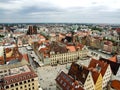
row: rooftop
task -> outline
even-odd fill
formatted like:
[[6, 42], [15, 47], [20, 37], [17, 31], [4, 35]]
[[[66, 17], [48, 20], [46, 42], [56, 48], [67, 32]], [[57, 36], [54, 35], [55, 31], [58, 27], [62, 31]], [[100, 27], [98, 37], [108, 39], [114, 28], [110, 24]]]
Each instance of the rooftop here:
[[84, 90], [80, 85], [76, 79], [76, 82], [73, 78], [66, 74], [62, 71], [55, 80], [56, 80], [56, 81], [60, 86], [63, 90]]
[[118, 63], [108, 60], [110, 59], [100, 58], [100, 61], [103, 61], [107, 63], [108, 65], [109, 63], [113, 74], [116, 75], [119, 69], [120, 63]]
[[23, 66], [16, 68], [10, 69], [10, 75], [8, 76], [10, 76], [23, 73], [28, 72], [30, 72], [30, 68], [26, 65], [24, 66]]
[[111, 87], [116, 90], [120, 90], [120, 81], [116, 80], [113, 80], [111, 83]]
[[104, 76], [106, 69], [107, 71], [108, 64], [106, 62], [93, 59], [90, 61], [90, 63], [88, 67], [90, 69], [94, 68], [99, 74], [100, 72], [102, 76]]
[[117, 57], [115, 56], [112, 57], [108, 59], [113, 62], [117, 62]]
[[4, 83], [6, 85], [7, 85], [18, 82], [25, 80], [31, 79], [37, 77], [37, 74], [27, 65], [23, 65], [25, 66], [21, 66], [16, 68], [9, 69], [9, 75], [3, 77], [2, 80], [5, 81], [1, 83]]
[[83, 84], [85, 83], [87, 77], [89, 72], [88, 68], [82, 65], [79, 65], [75, 63], [72, 63], [72, 64], [68, 73], [68, 75], [72, 76], [73, 78], [79, 81]]

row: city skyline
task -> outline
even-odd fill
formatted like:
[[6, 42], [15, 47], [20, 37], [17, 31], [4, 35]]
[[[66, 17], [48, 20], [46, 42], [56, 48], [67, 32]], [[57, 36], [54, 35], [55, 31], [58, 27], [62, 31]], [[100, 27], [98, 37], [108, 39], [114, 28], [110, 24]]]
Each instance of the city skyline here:
[[32, 1], [26, 0], [0, 0], [0, 12], [1, 10], [0, 17], [0, 23], [21, 23], [26, 22], [30, 23], [31, 22], [38, 23], [51, 22], [60, 23], [64, 22], [69, 23], [111, 23], [120, 24], [120, 10], [120, 5], [119, 7], [120, 1], [118, 0], [99, 0], [101, 1], [95, 0], [83, 0], [85, 1], [79, 0], [41, 0], [30, 0]]

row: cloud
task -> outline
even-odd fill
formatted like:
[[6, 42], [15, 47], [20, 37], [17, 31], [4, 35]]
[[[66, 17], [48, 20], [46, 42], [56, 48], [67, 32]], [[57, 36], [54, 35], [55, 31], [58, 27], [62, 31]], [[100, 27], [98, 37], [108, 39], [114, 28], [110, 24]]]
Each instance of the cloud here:
[[119, 11], [120, 9], [119, 4], [120, 6], [120, 1], [118, 0], [0, 0], [0, 20], [1, 18], [0, 22], [92, 22], [109, 23], [120, 23], [120, 13]]

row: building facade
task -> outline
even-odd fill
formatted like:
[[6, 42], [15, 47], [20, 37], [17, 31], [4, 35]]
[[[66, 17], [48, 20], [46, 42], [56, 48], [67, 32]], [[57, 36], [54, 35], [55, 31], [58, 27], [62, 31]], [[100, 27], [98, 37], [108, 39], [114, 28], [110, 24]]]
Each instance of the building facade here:
[[[88, 54], [88, 50], [86, 47], [81, 50], [76, 51], [72, 52], [69, 52], [69, 51], [65, 53], [57, 53], [56, 55], [54, 51], [50, 52], [50, 56], [48, 57], [43, 57], [43, 61], [45, 65], [50, 64], [51, 65], [64, 64], [76, 61], [81, 58], [84, 57], [86, 57]], [[43, 56], [43, 55], [42, 54], [42, 56]]]
[[31, 67], [27, 65], [23, 65], [15, 67], [15, 65], [10, 66], [12, 65], [8, 66], [6, 69], [2, 69], [1, 74], [3, 77], [0, 78], [0, 90], [38, 90], [38, 78], [37, 74], [33, 71]]
[[106, 63], [106, 62], [93, 59], [92, 59], [88, 67], [90, 67], [88, 68], [93, 70], [93, 80], [95, 76], [94, 73], [96, 72], [94, 72], [95, 70], [98, 74], [98, 79], [94, 80], [94, 82], [96, 86], [94, 87], [98, 88], [96, 90], [99, 88], [99, 90], [102, 90], [103, 88], [103, 90], [107, 88], [108, 83], [111, 79], [112, 73], [110, 66], [111, 65]]
[[92, 72], [86, 67], [81, 65], [75, 64], [77, 63], [72, 63], [72, 64], [68, 73], [68, 75], [72, 76], [73, 78], [79, 82], [80, 82], [80, 84], [83, 88], [85, 90], [95, 90], [94, 83], [92, 75]]
[[50, 63], [51, 65], [60, 64], [64, 64], [68, 63], [73, 62], [83, 57], [86, 57], [88, 52], [88, 51], [85, 47], [83, 50], [79, 50], [74, 52], [63, 53], [59, 54], [58, 52], [58, 54], [54, 54], [54, 52], [51, 54], [49, 60], [50, 58]]

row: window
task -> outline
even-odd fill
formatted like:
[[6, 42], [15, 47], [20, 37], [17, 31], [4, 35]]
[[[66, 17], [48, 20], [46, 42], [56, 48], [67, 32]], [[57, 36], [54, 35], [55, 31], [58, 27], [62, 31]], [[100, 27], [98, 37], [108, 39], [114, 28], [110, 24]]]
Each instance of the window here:
[[3, 73], [3, 71], [0, 71], [0, 73]]
[[14, 87], [13, 83], [11, 86], [12, 87]]
[[31, 84], [27, 85], [30, 86], [30, 85]]
[[34, 87], [31, 88], [34, 89]]
[[23, 76], [24, 79], [26, 79], [26, 76]]
[[10, 86], [6, 86], [6, 89], [10, 88], [8, 87]]
[[4, 70], [4, 72], [7, 72], [7, 70]]
[[25, 87], [27, 87], [26, 84]]
[[31, 84], [34, 85], [34, 83]]
[[31, 80], [34, 81], [34, 79]]
[[28, 89], [31, 90], [31, 88]]
[[23, 82], [26, 83], [26, 81]]
[[18, 83], [21, 85], [22, 83], [23, 82]]
[[18, 90], [18, 88], [15, 89]]
[[31, 75], [28, 75], [28, 79], [30, 76]]
[[22, 89], [22, 86], [19, 88]]
[[27, 81], [30, 82], [30, 80]]
[[63, 85], [65, 88], [66, 84], [65, 81]]
[[60, 82], [62, 85], [63, 80], [61, 80]]
[[13, 82], [12, 78], [10, 81], [11, 82]]
[[60, 77], [58, 77], [57, 79], [59, 82]]
[[18, 83], [16, 83], [15, 86], [18, 86]]

